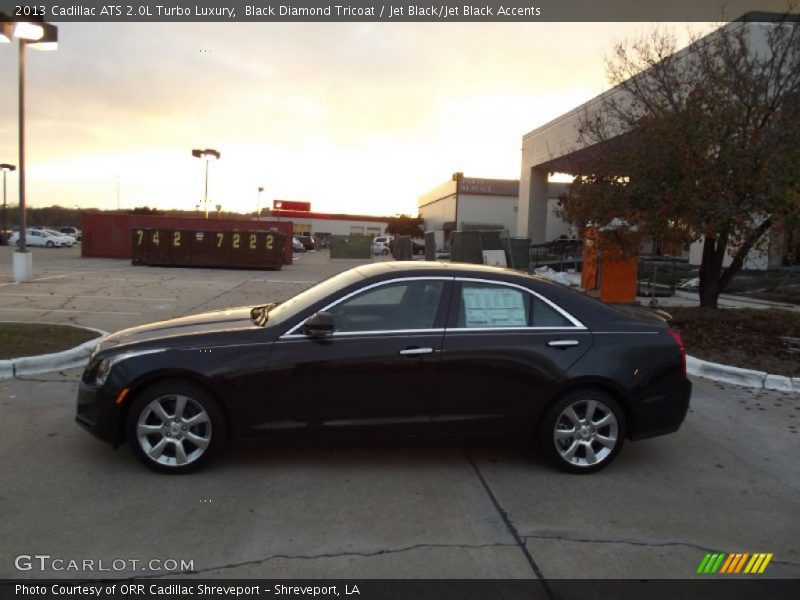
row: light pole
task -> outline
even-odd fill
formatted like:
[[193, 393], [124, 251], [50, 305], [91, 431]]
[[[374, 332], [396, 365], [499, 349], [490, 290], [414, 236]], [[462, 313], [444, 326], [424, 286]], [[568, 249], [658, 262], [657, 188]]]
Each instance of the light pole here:
[[11, 164], [3, 163], [5, 164], [0, 164], [0, 169], [3, 173], [3, 202], [2, 225], [2, 244], [5, 244], [7, 227], [7, 220], [6, 216], [7, 202], [6, 177], [7, 172], [16, 170], [16, 166]]
[[260, 218], [260, 209], [261, 211], [260, 205], [261, 195], [264, 190], [264, 187], [260, 186], [257, 188], [258, 192], [257, 198], [257, 202], [256, 219]]
[[13, 277], [16, 282], [26, 282], [32, 280], [32, 255], [27, 251], [26, 242], [25, 148], [25, 51], [27, 46], [42, 50], [55, 50], [57, 46], [57, 27], [49, 23], [37, 22], [12, 21], [4, 14], [0, 14], [0, 42], [10, 43], [13, 38], [17, 38], [19, 43], [18, 66], [18, 73], [19, 123], [18, 127], [19, 147], [19, 224], [20, 231], [19, 248], [13, 253]]
[[213, 159], [217, 160], [220, 159], [220, 152], [213, 149], [192, 149], [192, 156], [205, 160], [205, 181], [204, 204], [205, 219], [208, 219], [208, 165], [210, 160]]

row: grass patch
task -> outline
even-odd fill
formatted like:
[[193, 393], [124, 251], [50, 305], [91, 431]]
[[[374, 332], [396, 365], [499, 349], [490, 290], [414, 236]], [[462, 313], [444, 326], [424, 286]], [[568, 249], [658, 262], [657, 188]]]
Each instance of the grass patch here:
[[800, 354], [790, 353], [781, 339], [783, 337], [800, 337], [800, 313], [778, 309], [714, 309], [695, 307], [669, 307], [668, 309], [682, 335], [688, 354], [709, 361], [786, 376], [800, 377]]
[[99, 336], [97, 332], [71, 326], [28, 323], [0, 323], [0, 359], [8, 359], [52, 353], [67, 350]]

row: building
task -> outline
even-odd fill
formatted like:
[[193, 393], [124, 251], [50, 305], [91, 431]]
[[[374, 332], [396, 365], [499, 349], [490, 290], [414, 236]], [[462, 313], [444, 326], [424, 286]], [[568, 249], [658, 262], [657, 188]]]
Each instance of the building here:
[[[426, 231], [441, 232], [442, 242], [447, 243], [451, 231], [484, 229], [493, 230], [507, 230], [511, 236], [517, 235], [519, 196], [519, 180], [464, 177], [462, 173], [454, 173], [451, 179], [419, 197], [418, 208], [420, 216], [424, 219]], [[571, 227], [557, 217], [556, 210], [559, 195], [566, 193], [567, 184], [551, 182], [548, 186], [548, 211], [546, 227], [547, 240], [552, 240], [571, 233]], [[437, 245], [442, 244], [437, 238]]]
[[[384, 234], [388, 225], [388, 217], [364, 215], [356, 215], [314, 212], [310, 210], [310, 203], [294, 203], [287, 201], [275, 200], [272, 209], [266, 209], [262, 218], [274, 221], [291, 221], [293, 225], [293, 231], [295, 235], [312, 235], [322, 241], [328, 239], [331, 235], [360, 236], [376, 237]], [[305, 205], [299, 207], [308, 210], [299, 210], [282, 207], [300, 205]]]
[[[615, 97], [624, 101], [625, 91], [618, 87], [613, 88], [542, 126], [524, 135], [522, 141], [521, 174], [519, 185], [517, 221], [514, 234], [519, 237], [530, 237], [535, 245], [552, 240], [552, 194], [548, 177], [551, 172], [568, 173], [564, 160], [584, 153], [601, 152], [606, 145], [613, 142], [614, 137], [602, 143], [584, 148], [578, 146], [578, 126], [583, 115], [597, 113], [605, 99]], [[767, 242], [765, 248], [752, 250], [745, 261], [745, 268], [762, 269], [779, 265], [789, 249], [791, 241], [788, 234], [772, 234]], [[763, 13], [750, 13], [737, 21], [724, 26], [733, 28], [746, 27], [754, 47], [758, 48], [765, 38], [767, 25], [763, 23], [782, 16]], [[700, 264], [703, 243], [702, 239], [693, 244], [684, 254], [691, 264]], [[731, 258], [729, 253], [724, 260], [726, 265], [730, 263]], [[684, 49], [677, 54], [685, 56], [690, 50]], [[624, 129], [619, 125], [617, 135], [624, 133]]]

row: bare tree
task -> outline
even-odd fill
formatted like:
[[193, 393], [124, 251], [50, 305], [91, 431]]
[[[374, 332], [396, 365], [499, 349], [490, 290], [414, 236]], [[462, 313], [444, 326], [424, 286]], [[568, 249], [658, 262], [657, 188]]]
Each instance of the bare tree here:
[[[584, 150], [566, 160], [565, 171], [578, 175], [561, 207], [563, 217], [575, 224], [606, 223], [615, 217], [637, 225], [638, 234], [665, 243], [684, 244], [703, 239], [700, 273], [701, 306], [716, 307], [719, 296], [741, 268], [749, 251], [763, 244], [769, 232], [800, 217], [800, 24], [786, 16], [779, 21], [767, 23], [730, 23], [704, 37], [694, 36], [688, 48], [676, 53], [676, 35], [660, 30], [617, 45], [606, 63], [609, 80], [616, 87], [605, 94], [597, 105], [584, 111], [579, 124], [579, 141]], [[727, 251], [733, 258], [728, 267], [723, 266]]]

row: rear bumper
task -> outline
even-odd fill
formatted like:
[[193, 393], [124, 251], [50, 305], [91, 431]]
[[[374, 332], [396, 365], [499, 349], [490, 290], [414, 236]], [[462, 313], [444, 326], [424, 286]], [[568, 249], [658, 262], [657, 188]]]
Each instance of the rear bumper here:
[[682, 378], [671, 388], [669, 393], [653, 395], [642, 399], [633, 410], [632, 421], [628, 435], [633, 440], [649, 438], [674, 432], [679, 429], [687, 414], [691, 396], [692, 384], [688, 379]]

